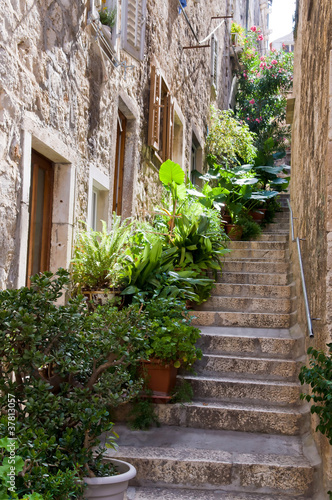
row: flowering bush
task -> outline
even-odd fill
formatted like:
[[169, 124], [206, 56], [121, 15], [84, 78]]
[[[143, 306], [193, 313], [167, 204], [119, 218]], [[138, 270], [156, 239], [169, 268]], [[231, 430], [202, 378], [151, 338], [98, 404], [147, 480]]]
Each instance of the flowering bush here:
[[239, 91], [237, 95], [237, 116], [248, 124], [250, 131], [255, 132], [257, 136], [256, 146], [260, 147], [268, 137], [273, 137], [277, 149], [285, 149], [285, 143], [289, 135], [289, 127], [284, 124], [286, 112], [286, 93], [291, 90], [293, 77], [293, 53], [288, 53], [283, 50], [279, 51], [273, 49], [266, 54], [262, 55], [259, 48], [259, 43], [263, 38], [258, 27], [252, 26], [243, 40], [243, 51], [240, 58], [243, 70], [239, 75]]

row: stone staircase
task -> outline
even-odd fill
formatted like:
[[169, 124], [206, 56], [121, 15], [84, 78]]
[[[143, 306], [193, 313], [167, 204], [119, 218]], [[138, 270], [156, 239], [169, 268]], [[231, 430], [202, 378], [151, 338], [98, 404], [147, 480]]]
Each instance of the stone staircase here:
[[193, 386], [195, 400], [190, 404], [156, 405], [161, 427], [146, 431], [131, 431], [124, 425], [117, 425], [116, 429], [120, 437], [116, 457], [131, 462], [137, 469], [137, 477], [127, 493], [127, 500], [246, 500], [284, 500], [325, 499], [316, 490], [317, 476], [320, 462], [309, 431], [308, 407], [298, 398], [302, 390], [297, 378], [304, 351], [303, 337], [295, 322], [295, 302], [288, 257], [289, 215], [285, 208], [257, 241], [230, 242], [232, 251], [228, 256], [211, 298], [195, 311], [196, 323], [202, 330], [200, 345], [204, 357], [195, 367], [196, 373], [181, 376]]

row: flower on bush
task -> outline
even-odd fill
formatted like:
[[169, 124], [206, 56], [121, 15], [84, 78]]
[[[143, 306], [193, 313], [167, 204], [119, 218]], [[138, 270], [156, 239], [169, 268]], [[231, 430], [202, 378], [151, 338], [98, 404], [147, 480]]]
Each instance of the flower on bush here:
[[[293, 54], [284, 50], [273, 49], [262, 55], [258, 49], [259, 42], [263, 37], [256, 26], [252, 26], [246, 34], [242, 52], [240, 56], [242, 70], [239, 80], [239, 91], [237, 95], [237, 104], [236, 113], [239, 119], [243, 120], [248, 124], [251, 131], [257, 133], [256, 146], [263, 143], [269, 137], [273, 137], [276, 147], [283, 147], [283, 143], [279, 138], [279, 132], [286, 113], [286, 93], [292, 88]], [[283, 126], [283, 131], [287, 133], [287, 126]], [[255, 105], [248, 107], [248, 103]], [[243, 74], [247, 75], [246, 79]]]

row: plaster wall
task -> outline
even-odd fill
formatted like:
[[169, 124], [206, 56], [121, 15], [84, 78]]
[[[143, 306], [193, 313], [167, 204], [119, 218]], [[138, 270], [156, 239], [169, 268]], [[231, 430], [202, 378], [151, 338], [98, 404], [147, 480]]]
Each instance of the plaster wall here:
[[[304, 271], [308, 293], [311, 316], [321, 320], [313, 321], [314, 339], [309, 340], [295, 242], [292, 248], [293, 268], [297, 285], [298, 305], [298, 320], [302, 330], [306, 335], [306, 347], [312, 345], [327, 352], [326, 344], [332, 341], [332, 57], [331, 53], [332, 45], [331, 21], [332, 7], [329, 0], [323, 0], [319, 3], [310, 1], [298, 2], [298, 13], [297, 36], [295, 44], [294, 95], [296, 100], [292, 133], [291, 203], [295, 218], [295, 235], [305, 239], [301, 243]], [[321, 452], [324, 471], [324, 487], [326, 491], [332, 487], [332, 458], [331, 449], [326, 438], [319, 433], [313, 433]], [[316, 418], [312, 417], [313, 431], [317, 424]]]

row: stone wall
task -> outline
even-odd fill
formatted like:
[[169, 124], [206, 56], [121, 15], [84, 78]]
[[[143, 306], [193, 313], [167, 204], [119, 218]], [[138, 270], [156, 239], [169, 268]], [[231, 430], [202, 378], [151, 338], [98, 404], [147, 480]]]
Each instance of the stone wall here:
[[[309, 341], [295, 242], [292, 248], [293, 267], [297, 284], [297, 294], [299, 298], [298, 319], [306, 338], [307, 347], [311, 345], [327, 351], [326, 344], [332, 341], [332, 55], [332, 35], [331, 31], [332, 9], [330, 0], [323, 0], [319, 3], [312, 1], [298, 2], [298, 14], [297, 35], [295, 47], [294, 94], [295, 100], [295, 109], [292, 136], [291, 202], [295, 218], [295, 235], [305, 239], [301, 244], [306, 282], [308, 292], [311, 317], [321, 319], [313, 322], [314, 339]], [[332, 453], [327, 440], [320, 433], [315, 433], [315, 438], [322, 453], [325, 475], [324, 479], [326, 490], [332, 486]], [[314, 430], [318, 422], [314, 417], [312, 425]]]
[[[201, 169], [208, 124], [210, 103], [215, 101], [220, 108], [227, 108], [232, 79], [229, 50], [230, 19], [226, 20], [216, 31], [219, 44], [218, 58], [219, 76], [217, 93], [211, 86], [211, 48], [182, 49], [197, 44], [183, 15], [178, 13], [178, 0], [147, 0], [144, 57], [139, 61], [121, 48], [122, 2], [117, 1], [117, 26], [110, 42], [112, 56], [106, 54], [91, 22], [92, 0], [5, 0], [0, 3], [0, 18], [2, 39], [0, 43], [0, 239], [0, 287], [12, 287], [24, 285], [26, 281], [30, 207], [31, 151], [35, 150], [52, 162], [55, 176], [52, 223], [51, 270], [69, 266], [72, 246], [79, 221], [87, 221], [91, 210], [92, 186], [101, 186], [103, 195], [104, 219], [111, 220], [118, 120], [118, 109], [127, 117], [124, 179], [123, 216], [149, 217], [160, 199], [161, 189], [158, 177], [159, 159], [151, 148], [147, 146], [151, 61], [157, 61], [175, 101], [176, 120], [180, 135], [176, 140], [176, 157], [186, 172], [189, 168], [193, 134], [200, 150]], [[259, 24], [260, 0], [223, 0], [216, 2], [189, 0], [186, 12], [199, 41], [207, 37], [222, 21], [211, 17], [230, 15], [233, 7], [239, 22], [246, 16], [248, 6], [248, 24]], [[121, 63], [118, 67], [110, 62], [112, 58]]]

